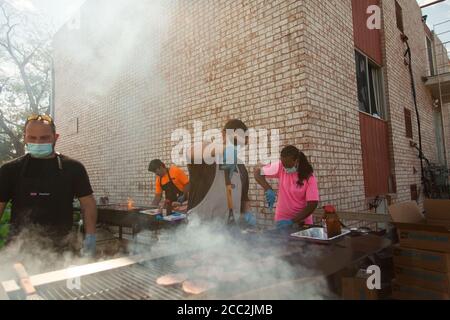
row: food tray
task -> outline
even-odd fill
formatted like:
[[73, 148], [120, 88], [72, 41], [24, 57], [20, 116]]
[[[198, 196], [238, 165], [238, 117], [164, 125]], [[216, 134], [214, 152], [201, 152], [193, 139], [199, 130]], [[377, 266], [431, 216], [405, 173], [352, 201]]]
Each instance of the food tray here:
[[140, 213], [152, 216], [156, 216], [162, 213], [161, 212], [159, 209], [149, 209], [151, 210], [146, 210], [140, 211]]
[[343, 229], [341, 234], [335, 237], [331, 238], [327, 238], [324, 228], [317, 227], [313, 227], [313, 228], [308, 229], [292, 234], [291, 233], [291, 237], [298, 239], [301, 239], [310, 241], [324, 243], [330, 243], [337, 240], [342, 238], [351, 233], [351, 231], [346, 229]]

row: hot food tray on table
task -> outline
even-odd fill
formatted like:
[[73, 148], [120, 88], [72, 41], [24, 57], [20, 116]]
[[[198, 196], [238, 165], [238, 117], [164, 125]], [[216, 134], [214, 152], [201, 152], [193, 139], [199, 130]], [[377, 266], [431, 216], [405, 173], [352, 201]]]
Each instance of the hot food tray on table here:
[[351, 234], [351, 231], [347, 229], [343, 229], [340, 235], [335, 236], [329, 238], [326, 233], [325, 229], [321, 227], [313, 227], [291, 234], [291, 238], [296, 239], [309, 241], [310, 242], [327, 244], [328, 243], [333, 243], [345, 237], [346, 236]]

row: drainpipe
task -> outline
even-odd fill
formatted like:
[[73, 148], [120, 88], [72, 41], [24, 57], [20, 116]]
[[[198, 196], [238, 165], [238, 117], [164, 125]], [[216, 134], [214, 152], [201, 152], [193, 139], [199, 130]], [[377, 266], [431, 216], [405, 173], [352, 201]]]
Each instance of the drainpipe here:
[[[439, 103], [441, 115], [441, 124], [443, 136], [444, 160], [443, 158], [445, 167], [449, 166], [448, 165], [447, 156], [447, 147], [445, 141], [446, 141], [445, 137], [443, 111], [444, 104], [443, 103], [442, 89], [441, 80], [441, 71], [440, 73], [436, 52], [436, 40], [437, 36], [435, 31], [437, 26], [436, 24], [433, 28], [433, 34], [432, 51], [435, 70], [436, 75], [438, 80], [439, 94]], [[445, 46], [444, 49], [445, 51]]]
[[[416, 114], [418, 130], [419, 142], [419, 155], [421, 167], [421, 178], [423, 186], [426, 188], [426, 183], [424, 164], [424, 157], [422, 140], [422, 136], [421, 123], [417, 100], [417, 94], [416, 89], [413, 69], [412, 64], [412, 56], [411, 49], [408, 42], [408, 37], [403, 33], [401, 37], [407, 48], [403, 57], [407, 58], [407, 63], [410, 75], [411, 81], [411, 87], [414, 105]], [[425, 189], [425, 193], [429, 192]]]

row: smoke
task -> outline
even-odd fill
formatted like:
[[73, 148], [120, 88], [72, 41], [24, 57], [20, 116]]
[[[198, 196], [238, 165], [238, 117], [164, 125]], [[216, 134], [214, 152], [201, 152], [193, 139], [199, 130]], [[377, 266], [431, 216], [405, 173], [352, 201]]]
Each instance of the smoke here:
[[[189, 224], [185, 228], [181, 227], [174, 231], [167, 231], [159, 242], [150, 249], [153, 255], [159, 257], [163, 256], [167, 257], [174, 256], [175, 266], [177, 261], [193, 261], [199, 263], [196, 268], [189, 270], [179, 269], [180, 273], [187, 272], [191, 279], [202, 279], [198, 271], [205, 270], [217, 270], [224, 273], [240, 273], [243, 279], [235, 283], [220, 285], [210, 298], [215, 299], [236, 299], [243, 300], [254, 299], [263, 300], [267, 299], [276, 300], [317, 300], [334, 298], [328, 287], [328, 282], [316, 269], [312, 269], [303, 263], [313, 260], [323, 253], [318, 250], [310, 250], [317, 247], [307, 247], [301, 242], [291, 242], [279, 240], [258, 234], [246, 235], [237, 230], [231, 231], [219, 224]], [[131, 245], [130, 250], [139, 250], [135, 253], [148, 253], [148, 249]], [[213, 283], [217, 281], [212, 278], [208, 281]]]
[[[167, 82], [168, 70], [163, 70], [164, 46], [168, 46], [169, 21], [172, 17], [174, 0], [90, 0], [85, 3], [71, 21], [67, 24], [55, 35], [54, 42], [55, 77], [55, 117], [62, 135], [58, 147], [60, 151], [81, 161], [86, 164], [96, 193], [100, 197], [110, 194], [110, 202], [120, 202], [131, 196], [139, 203], [149, 205], [151, 200], [149, 178], [147, 167], [149, 159], [160, 158], [169, 153], [156, 148], [156, 137], [164, 136], [169, 141], [172, 127], [160, 124], [173, 122], [175, 111], [169, 111], [167, 97], [171, 97], [170, 104], [178, 104], [172, 91], [169, 95]], [[92, 135], [92, 128], [99, 128], [98, 135]], [[136, 155], [130, 160], [130, 154]], [[93, 162], [94, 155], [98, 155]]]
[[[81, 248], [81, 239], [76, 235], [72, 235], [55, 242], [46, 235], [44, 230], [38, 227], [29, 227], [21, 232], [11, 243], [0, 251], [0, 282], [12, 280], [16, 280], [17, 276], [14, 272], [13, 265], [16, 263], [22, 263], [30, 276], [54, 271], [88, 263], [89, 259], [83, 258], [78, 253]], [[68, 251], [67, 248], [73, 249]]]
[[[238, 275], [238, 281], [223, 282], [206, 277], [207, 281], [218, 285], [206, 299], [271, 300], [307, 300], [334, 299], [334, 295], [330, 292], [326, 279], [307, 263], [324, 254], [317, 246], [306, 246], [301, 242], [288, 242], [260, 234], [245, 235], [236, 229], [231, 231], [218, 224], [189, 224], [173, 230], [163, 231], [159, 241], [152, 246], [133, 243], [128, 248], [133, 255], [144, 254], [170, 262], [191, 261], [198, 262], [194, 269], [178, 268], [179, 272], [188, 273], [190, 279], [203, 279], [203, 273], [217, 271], [225, 275]], [[62, 252], [39, 230], [28, 228], [15, 241], [0, 253], [0, 282], [18, 279], [13, 270], [13, 264], [19, 262], [24, 265], [30, 275], [35, 275], [87, 264], [92, 262], [73, 253], [80, 249], [81, 240], [76, 237], [67, 239], [75, 251]], [[146, 263], [154, 263], [153, 258]], [[61, 242], [61, 246], [68, 243]]]
[[[167, 5], [171, 1], [134, 1], [131, 6], [129, 1], [119, 0], [96, 0], [86, 2], [79, 13], [75, 15], [74, 20], [62, 28], [55, 38], [57, 61], [61, 62], [59, 70], [68, 72], [73, 74], [65, 73], [62, 81], [79, 79], [82, 73], [83, 82], [77, 83], [91, 101], [104, 98], [113, 90], [117, 92], [127, 79], [137, 81], [154, 76], [160, 76], [156, 64], [160, 61], [161, 47], [161, 41], [167, 27], [168, 21]], [[154, 92], [160, 94], [160, 88]], [[138, 78], [139, 73], [144, 78]], [[127, 75], [133, 75], [133, 79]]]

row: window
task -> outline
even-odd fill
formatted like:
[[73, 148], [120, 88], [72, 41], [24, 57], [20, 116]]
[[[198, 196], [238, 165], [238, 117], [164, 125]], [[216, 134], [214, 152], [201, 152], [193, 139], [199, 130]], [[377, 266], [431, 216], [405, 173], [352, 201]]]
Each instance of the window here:
[[403, 13], [402, 8], [398, 2], [399, 1], [395, 1], [396, 16], [397, 26], [399, 30], [403, 33], [405, 33], [404, 32]]
[[426, 37], [427, 53], [428, 57], [428, 61], [430, 73], [429, 72], [430, 76], [434, 76], [435, 74], [434, 60], [433, 51], [433, 45], [431, 39], [428, 37]]
[[405, 123], [406, 133], [406, 137], [410, 139], [413, 139], [413, 135], [412, 120], [412, 115], [410, 110], [405, 108], [404, 111]]
[[374, 63], [358, 51], [355, 51], [358, 95], [359, 110], [379, 118], [385, 118], [384, 109], [383, 86], [382, 75], [381, 68]]

